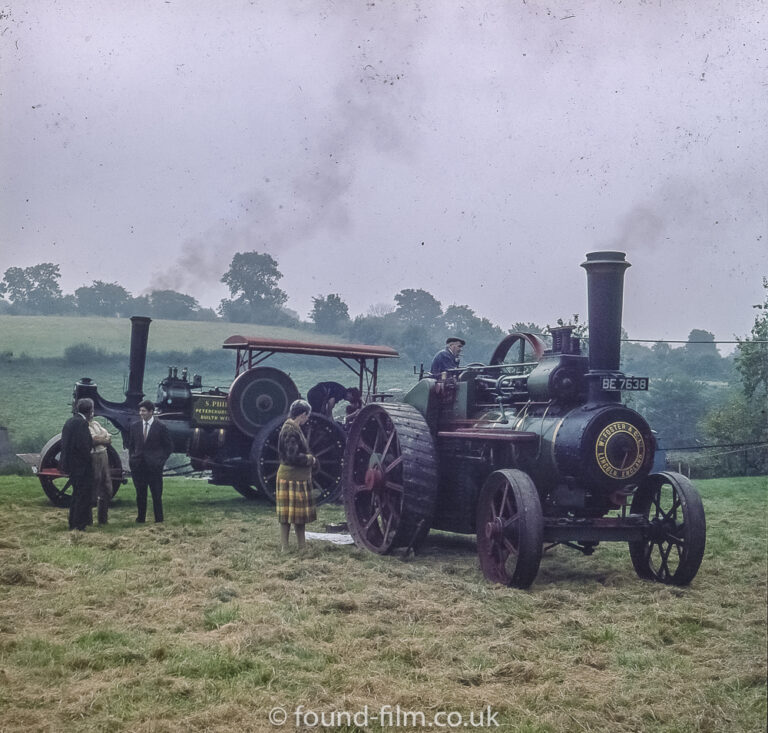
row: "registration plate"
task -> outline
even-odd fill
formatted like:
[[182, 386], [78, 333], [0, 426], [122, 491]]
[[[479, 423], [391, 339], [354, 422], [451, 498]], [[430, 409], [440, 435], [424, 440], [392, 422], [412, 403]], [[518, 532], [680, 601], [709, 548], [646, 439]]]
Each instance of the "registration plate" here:
[[614, 391], [618, 390], [625, 391], [648, 391], [649, 378], [645, 377], [613, 376], [606, 377], [601, 378], [601, 389], [607, 391]]

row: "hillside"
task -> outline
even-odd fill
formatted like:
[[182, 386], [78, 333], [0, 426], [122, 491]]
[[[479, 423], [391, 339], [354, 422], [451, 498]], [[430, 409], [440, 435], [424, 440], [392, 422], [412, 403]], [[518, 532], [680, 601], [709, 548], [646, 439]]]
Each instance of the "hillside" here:
[[[108, 353], [127, 354], [130, 338], [131, 326], [130, 319], [63, 316], [0, 316], [0, 354], [12, 353], [15, 358], [24, 355], [34, 358], [53, 358], [62, 357], [66, 348], [76, 344], [85, 343]], [[225, 339], [234, 334], [311, 341], [345, 342], [339, 335], [320, 334], [307, 330], [225, 322], [213, 322], [153, 320], [150, 326], [148, 352], [171, 351], [189, 352], [195, 349], [215, 350], [220, 348]]]

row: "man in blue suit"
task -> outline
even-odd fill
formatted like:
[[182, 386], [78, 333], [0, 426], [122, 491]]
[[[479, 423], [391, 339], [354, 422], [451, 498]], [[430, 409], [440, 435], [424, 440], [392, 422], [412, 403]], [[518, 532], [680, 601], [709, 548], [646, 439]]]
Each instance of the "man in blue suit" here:
[[465, 343], [463, 339], [455, 337], [449, 337], [446, 341], [446, 347], [434, 356], [430, 370], [431, 376], [436, 379], [440, 378], [442, 373], [459, 367], [460, 356]]

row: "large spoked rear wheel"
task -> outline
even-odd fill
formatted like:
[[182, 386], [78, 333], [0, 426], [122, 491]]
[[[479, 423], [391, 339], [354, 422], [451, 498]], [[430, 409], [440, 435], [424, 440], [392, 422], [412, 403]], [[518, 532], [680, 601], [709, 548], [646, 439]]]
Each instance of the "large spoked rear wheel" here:
[[[304, 428], [310, 452], [318, 460], [318, 465], [312, 472], [312, 491], [315, 503], [319, 505], [337, 500], [341, 492], [342, 461], [347, 434], [338, 422], [313, 412]], [[281, 416], [269, 422], [256, 437], [253, 443], [250, 456], [262, 493], [274, 503], [276, 499], [276, 478], [279, 467], [278, 442], [280, 431], [286, 416]]]
[[632, 563], [639, 577], [673, 585], [687, 585], [693, 580], [702, 562], [706, 541], [706, 521], [702, 502], [699, 494], [689, 479], [677, 473], [666, 472], [649, 475], [637, 489], [631, 505], [631, 513], [647, 517], [651, 525], [644, 539], [628, 543]]
[[540, 501], [533, 480], [525, 473], [515, 469], [497, 470], [487, 478], [480, 492], [477, 509], [477, 542], [480, 565], [485, 576], [489, 581], [519, 588], [528, 588], [533, 582], [538, 572], [542, 554], [543, 534], [543, 519]]
[[[51, 502], [58, 507], [67, 508], [71, 505], [72, 497], [72, 486], [69, 476], [60, 469], [61, 450], [61, 433], [49, 440], [42, 449], [38, 466], [37, 474], [44, 492]], [[107, 449], [110, 471], [112, 479], [112, 496], [114, 497], [123, 481], [123, 469], [119, 453], [109, 444]]]
[[401, 547], [416, 549], [428, 534], [433, 515], [437, 490], [437, 465], [432, 438], [425, 420], [415, 408], [401, 403], [372, 403], [361, 410], [350, 431], [344, 458], [343, 481], [344, 502], [348, 525], [356, 544], [380, 555]]

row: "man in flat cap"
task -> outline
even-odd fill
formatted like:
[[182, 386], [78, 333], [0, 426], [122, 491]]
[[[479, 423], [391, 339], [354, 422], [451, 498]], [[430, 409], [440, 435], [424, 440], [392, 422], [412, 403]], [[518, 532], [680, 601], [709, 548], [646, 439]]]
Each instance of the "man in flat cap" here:
[[460, 354], [465, 344], [464, 340], [453, 335], [446, 340], [446, 347], [434, 356], [430, 370], [431, 374], [434, 378], [439, 378], [442, 373], [448, 370], [455, 369], [459, 367]]

